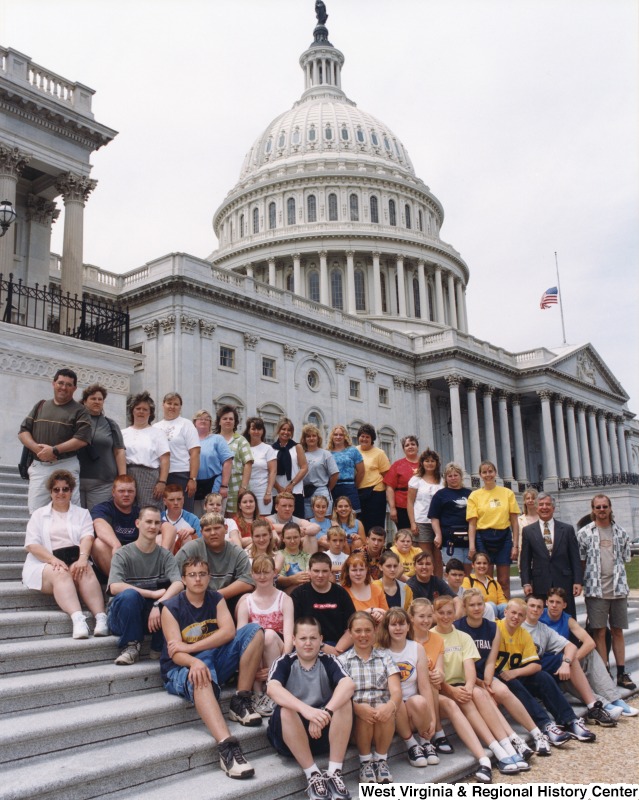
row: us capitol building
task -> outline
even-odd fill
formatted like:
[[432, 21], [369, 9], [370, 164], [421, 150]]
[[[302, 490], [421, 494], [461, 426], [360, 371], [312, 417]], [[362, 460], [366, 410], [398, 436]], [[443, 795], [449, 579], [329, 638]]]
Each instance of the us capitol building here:
[[[82, 213], [96, 182], [89, 177], [91, 152], [108, 143], [117, 133], [95, 121], [91, 112], [92, 90], [54, 75], [15, 50], [0, 48], [0, 194], [14, 203], [19, 219], [0, 243], [0, 270], [29, 286], [46, 286], [93, 300], [115, 299], [130, 309], [129, 351], [59, 336], [64, 326], [49, 316], [44, 331], [17, 327], [21, 315], [5, 309], [6, 294], [0, 294], [4, 326], [28, 338], [0, 357], [0, 384], [14, 386], [16, 373], [31, 387], [16, 398], [16, 419], [29, 407], [23, 396], [45, 396], [37, 379], [49, 379], [60, 360], [78, 368], [82, 385], [100, 378], [110, 387], [109, 407], [123, 424], [126, 392], [147, 388], [158, 402], [166, 391], [180, 390], [186, 413], [227, 403], [238, 405], [242, 419], [255, 414], [264, 417], [269, 434], [280, 415], [292, 417], [298, 434], [303, 422], [313, 422], [326, 432], [339, 421], [354, 432], [363, 421], [372, 422], [391, 461], [401, 456], [400, 437], [409, 433], [465, 466], [470, 480], [478, 486], [477, 468], [482, 457], [497, 462], [501, 479], [520, 492], [529, 482], [559, 493], [562, 518], [574, 522], [589, 510], [589, 500], [597, 490], [611, 494], [618, 521], [639, 533], [639, 426], [627, 405], [628, 396], [591, 344], [515, 353], [472, 336], [467, 329], [466, 292], [471, 271], [459, 253], [439, 236], [445, 219], [442, 204], [415, 172], [407, 150], [390, 127], [356, 105], [342, 89], [343, 54], [329, 41], [325, 15], [320, 9], [311, 45], [299, 57], [304, 89], [298, 101], [268, 125], [249, 148], [236, 183], [212, 217], [219, 247], [205, 260], [181, 253], [163, 256], [121, 276], [82, 262]], [[63, 254], [50, 256], [50, 235], [60, 196], [66, 207]], [[33, 366], [23, 367], [17, 352]]]

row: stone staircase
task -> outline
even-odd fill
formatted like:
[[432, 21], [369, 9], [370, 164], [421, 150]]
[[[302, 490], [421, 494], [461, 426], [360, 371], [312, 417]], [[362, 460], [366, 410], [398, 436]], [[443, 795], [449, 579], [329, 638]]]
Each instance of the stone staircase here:
[[[71, 622], [49, 598], [25, 589], [20, 582], [26, 521], [26, 485], [14, 469], [0, 466], [0, 769], [4, 776], [0, 782], [0, 800], [86, 800], [93, 797], [114, 800], [174, 800], [176, 793], [194, 800], [235, 798], [241, 793], [246, 800], [267, 800], [304, 795], [305, 779], [296, 764], [277, 755], [266, 741], [265, 727], [248, 729], [229, 723], [256, 771], [255, 778], [241, 782], [228, 779], [218, 767], [217, 748], [192, 707], [162, 689], [158, 664], [145, 658], [132, 667], [117, 667], [112, 663], [118, 652], [115, 637], [74, 641], [70, 638]], [[397, 742], [391, 750], [390, 765], [396, 782], [455, 782], [472, 772], [474, 760], [457, 741], [455, 755], [442, 757], [440, 765], [423, 769], [410, 768]], [[639, 679], [639, 624], [634, 607], [628, 641], [628, 667]], [[350, 750], [344, 769], [350, 790], [356, 797], [358, 761], [354, 750]], [[231, 691], [224, 689], [221, 702], [226, 712]]]

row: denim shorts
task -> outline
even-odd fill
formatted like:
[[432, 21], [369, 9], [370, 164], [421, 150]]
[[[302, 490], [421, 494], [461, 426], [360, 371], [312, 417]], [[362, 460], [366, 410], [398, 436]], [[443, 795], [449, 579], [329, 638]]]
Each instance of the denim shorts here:
[[490, 529], [476, 530], [476, 551], [486, 553], [493, 564], [498, 566], [511, 564], [511, 553], [513, 545], [512, 532], [510, 527], [502, 530]]
[[[194, 655], [209, 667], [215, 696], [219, 699], [220, 693], [220, 686], [227, 682], [239, 668], [239, 663], [242, 655], [260, 628], [256, 623], [251, 623], [238, 629], [233, 640], [217, 648], [200, 652]], [[168, 671], [163, 687], [170, 693], [194, 702], [193, 685], [188, 679], [190, 669], [185, 666], [175, 666]]]

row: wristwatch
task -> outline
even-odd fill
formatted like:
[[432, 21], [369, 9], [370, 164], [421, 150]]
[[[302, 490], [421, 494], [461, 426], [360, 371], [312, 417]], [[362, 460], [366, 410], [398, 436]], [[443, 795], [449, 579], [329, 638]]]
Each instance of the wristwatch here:
[[568, 664], [569, 666], [572, 663], [570, 658], [566, 657], [564, 657], [563, 660], [563, 662]]
[[325, 711], [330, 714], [331, 719], [332, 719], [334, 714], [333, 710], [329, 709], [325, 706], [324, 706], [319, 709]]
[[59, 458], [60, 454], [59, 450], [58, 450], [57, 446], [55, 447], [53, 447], [52, 450], [53, 455], [57, 458]]
[[160, 602], [161, 601], [157, 600], [153, 602], [153, 606], [154, 608], [158, 608], [160, 606]]

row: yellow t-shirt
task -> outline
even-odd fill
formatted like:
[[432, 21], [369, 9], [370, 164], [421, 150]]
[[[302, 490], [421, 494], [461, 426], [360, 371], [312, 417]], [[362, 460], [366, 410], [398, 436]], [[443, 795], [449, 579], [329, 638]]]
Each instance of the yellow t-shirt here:
[[501, 636], [500, 647], [497, 658], [495, 670], [496, 675], [504, 669], [515, 669], [540, 660], [533, 640], [529, 632], [520, 627], [511, 635], [508, 631], [504, 620], [497, 620], [496, 622]]
[[510, 515], [521, 513], [514, 494], [511, 490], [501, 486], [496, 486], [489, 491], [484, 488], [473, 491], [467, 499], [466, 520], [477, 518], [477, 529], [482, 530], [491, 528], [498, 530], [503, 530], [510, 527]]
[[376, 447], [372, 447], [364, 452], [358, 445], [357, 449], [362, 456], [364, 465], [364, 475], [361, 482], [358, 487], [361, 489], [374, 487], [375, 491], [385, 491], [385, 486], [382, 473], [387, 473], [391, 466], [389, 460], [384, 451]]
[[466, 589], [474, 588], [478, 589], [482, 592], [485, 601], [490, 601], [498, 605], [508, 602], [500, 584], [494, 579], [489, 577], [485, 586], [483, 581], [472, 572], [470, 577], [464, 577], [461, 588]]
[[394, 544], [391, 549], [398, 557], [402, 566], [404, 567], [404, 571], [403, 575], [409, 578], [414, 576], [415, 574], [414, 558], [422, 552], [421, 548], [415, 547], [411, 547], [410, 551], [406, 554], [400, 552]]
[[477, 662], [480, 658], [475, 642], [471, 637], [464, 632], [454, 628], [451, 632], [446, 634], [436, 631], [442, 638], [444, 642], [444, 675], [446, 683], [453, 685], [465, 684], [466, 680], [464, 669], [464, 661], [471, 659]]

